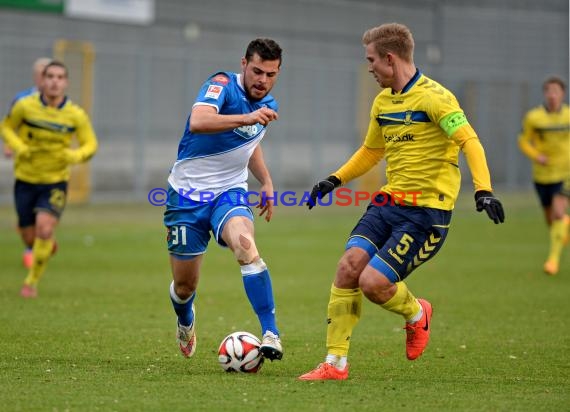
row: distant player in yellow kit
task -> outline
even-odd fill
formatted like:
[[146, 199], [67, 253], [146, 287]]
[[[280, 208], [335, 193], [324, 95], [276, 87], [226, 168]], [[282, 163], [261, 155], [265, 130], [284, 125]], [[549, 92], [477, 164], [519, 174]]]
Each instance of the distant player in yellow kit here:
[[352, 332], [361, 317], [362, 295], [384, 309], [402, 316], [405, 320], [407, 359], [414, 360], [421, 356], [428, 343], [431, 329], [432, 305], [427, 300], [414, 297], [404, 281], [409, 274], [439, 251], [447, 235], [453, 208], [460, 188], [459, 151], [464, 153], [473, 178], [477, 211], [484, 210], [496, 224], [504, 221], [502, 204], [493, 196], [490, 177], [482, 145], [452, 93], [417, 69], [413, 60], [414, 40], [408, 27], [392, 22], [364, 32], [363, 40], [369, 71], [383, 88], [373, 102], [368, 130], [364, 143], [341, 168], [313, 187], [309, 208], [313, 208], [317, 199], [366, 172], [385, 157], [387, 183], [368, 207], [349, 237], [331, 289], [327, 313], [326, 359], [314, 369], [300, 376], [300, 380], [344, 380], [349, 376], [347, 359]]
[[[52, 61], [44, 67], [41, 91], [20, 99], [15, 103], [2, 123], [2, 135], [6, 143], [15, 152], [14, 172], [16, 180], [14, 190], [15, 202], [22, 238], [33, 238], [33, 263], [24, 282], [21, 294], [23, 298], [35, 298], [37, 294], [37, 285], [55, 248], [54, 232], [66, 204], [67, 185], [70, 175], [70, 165], [88, 161], [97, 150], [97, 141], [88, 116], [81, 108], [68, 99], [65, 93], [68, 83], [68, 70], [62, 62]], [[71, 141], [74, 136], [78, 139], [79, 148], [71, 149]]]
[[[29, 95], [40, 92], [42, 80], [43, 80], [43, 71], [48, 63], [52, 61], [52, 59], [47, 57], [42, 57], [35, 60], [33, 66], [33, 78], [34, 86], [30, 87], [19, 92], [15, 95], [10, 104], [10, 109], [20, 99]], [[33, 255], [32, 251], [33, 243], [33, 237], [22, 237], [25, 246], [25, 250], [22, 256], [22, 263], [26, 269], [30, 269], [33, 263]], [[13, 154], [9, 146], [3, 143], [3, 150], [5, 158], [11, 158]]]
[[566, 213], [570, 194], [570, 113], [569, 106], [564, 103], [566, 84], [560, 77], [553, 76], [546, 79], [543, 84], [544, 104], [534, 108], [527, 113], [523, 121], [523, 128], [519, 138], [519, 146], [522, 151], [532, 162], [533, 178], [536, 190], [544, 212], [547, 224], [550, 229], [550, 248], [548, 257], [544, 265], [544, 272], [550, 275], [558, 274], [560, 256], [567, 238], [570, 219]]

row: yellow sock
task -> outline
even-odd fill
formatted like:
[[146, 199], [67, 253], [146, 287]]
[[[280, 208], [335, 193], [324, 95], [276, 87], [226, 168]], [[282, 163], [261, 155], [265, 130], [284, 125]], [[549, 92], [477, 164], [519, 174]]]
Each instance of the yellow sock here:
[[411, 293], [404, 282], [396, 282], [397, 290], [395, 295], [385, 303], [381, 305], [384, 309], [404, 316], [406, 321], [410, 321], [419, 314], [421, 310], [421, 306], [415, 297]]
[[560, 259], [561, 251], [562, 253], [563, 244], [566, 232], [566, 225], [564, 219], [560, 219], [552, 222], [550, 229], [550, 249], [549, 253], [548, 260], [558, 264]]
[[346, 357], [348, 353], [351, 335], [354, 328], [360, 319], [362, 303], [362, 293], [360, 289], [343, 289], [337, 288], [333, 285], [331, 288], [331, 292], [329, 301], [327, 314], [328, 318], [327, 335], [326, 342], [328, 354], [342, 357]]
[[27, 285], [36, 286], [45, 270], [47, 266], [48, 261], [51, 256], [54, 241], [51, 239], [45, 239], [35, 238], [33, 246], [33, 264], [24, 282]]

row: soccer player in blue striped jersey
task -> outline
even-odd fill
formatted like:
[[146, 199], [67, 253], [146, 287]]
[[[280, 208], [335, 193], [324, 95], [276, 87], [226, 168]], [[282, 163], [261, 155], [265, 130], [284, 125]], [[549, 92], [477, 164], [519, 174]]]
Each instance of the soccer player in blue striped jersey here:
[[[37, 286], [55, 249], [55, 231], [65, 207], [71, 165], [88, 161], [97, 151], [97, 141], [89, 118], [85, 111], [69, 99], [65, 94], [68, 84], [68, 70], [62, 62], [52, 61], [44, 68], [41, 93], [35, 93], [22, 98], [15, 102], [9, 113], [2, 123], [2, 134], [5, 141], [15, 153], [14, 172], [16, 179], [14, 191], [18, 222], [22, 236], [30, 236], [33, 240], [33, 262], [20, 293], [25, 298], [35, 298], [37, 294]], [[70, 145], [74, 137], [79, 143], [79, 148], [73, 150]]]
[[464, 153], [473, 178], [477, 211], [484, 210], [496, 224], [504, 221], [502, 204], [493, 196], [490, 177], [482, 145], [452, 93], [417, 69], [413, 60], [414, 40], [408, 27], [391, 22], [369, 30], [362, 36], [369, 71], [383, 89], [373, 101], [367, 134], [361, 148], [337, 171], [312, 187], [310, 209], [318, 198], [368, 171], [381, 159], [385, 157], [387, 183], [383, 186], [351, 233], [338, 267], [329, 298], [325, 361], [312, 370], [300, 376], [300, 380], [343, 380], [348, 378], [347, 357], [353, 329], [360, 319], [362, 295], [381, 307], [404, 318], [406, 334], [406, 356], [411, 361], [421, 356], [428, 343], [431, 327], [432, 305], [427, 300], [414, 297], [404, 281], [411, 272], [431, 258], [439, 251], [447, 235], [453, 209], [460, 187], [458, 156], [460, 150]]
[[270, 360], [281, 359], [283, 352], [275, 317], [275, 307], [271, 279], [267, 266], [261, 257], [254, 239], [253, 214], [246, 198], [248, 169], [261, 184], [261, 192], [267, 194], [257, 206], [269, 222], [273, 212], [273, 185], [260, 145], [270, 123], [278, 118], [278, 105], [270, 93], [278, 77], [282, 59], [282, 50], [274, 40], [258, 38], [250, 42], [241, 63], [241, 73], [218, 72], [209, 77], [200, 90], [187, 120], [184, 133], [179, 144], [178, 155], [168, 179], [169, 193], [164, 219], [173, 278], [170, 288], [170, 297], [178, 319], [177, 340], [183, 356], [190, 357], [196, 350], [195, 315], [195, 301], [202, 260], [212, 233], [218, 245], [231, 249], [240, 268], [246, 294], [260, 322], [262, 337], [261, 353]]

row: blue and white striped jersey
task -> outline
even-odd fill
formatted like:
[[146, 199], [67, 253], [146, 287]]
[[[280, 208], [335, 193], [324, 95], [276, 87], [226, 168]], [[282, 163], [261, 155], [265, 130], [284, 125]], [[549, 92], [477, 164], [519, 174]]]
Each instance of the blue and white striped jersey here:
[[[174, 190], [194, 200], [199, 200], [205, 198], [200, 196], [200, 192], [209, 192], [207, 198], [218, 195], [232, 188], [242, 188], [247, 190], [248, 162], [254, 150], [266, 133], [266, 126], [259, 124], [241, 127], [217, 133], [206, 134], [192, 133], [190, 129], [191, 113], [187, 120], [184, 133], [179, 144], [177, 159], [171, 170], [168, 182]], [[219, 114], [226, 115], [250, 113], [265, 106], [277, 112], [278, 104], [270, 94], [258, 101], [249, 99], [243, 87], [241, 74], [226, 72], [218, 72], [210, 77], [202, 86], [194, 105], [206, 105], [214, 107]]]

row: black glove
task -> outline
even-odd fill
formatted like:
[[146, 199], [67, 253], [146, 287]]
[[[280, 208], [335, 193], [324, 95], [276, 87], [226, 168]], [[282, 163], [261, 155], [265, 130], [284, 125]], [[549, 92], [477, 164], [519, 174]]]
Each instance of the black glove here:
[[310, 199], [307, 203], [309, 210], [313, 208], [316, 204], [317, 198], [321, 199], [336, 188], [341, 185], [341, 181], [336, 177], [331, 175], [325, 179], [318, 182], [312, 189], [310, 195]]
[[490, 192], [481, 190], [475, 193], [476, 209], [479, 213], [480, 211], [485, 210], [490, 219], [496, 224], [504, 222], [504, 212], [503, 207], [500, 201]]

